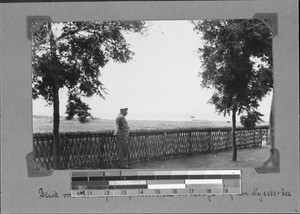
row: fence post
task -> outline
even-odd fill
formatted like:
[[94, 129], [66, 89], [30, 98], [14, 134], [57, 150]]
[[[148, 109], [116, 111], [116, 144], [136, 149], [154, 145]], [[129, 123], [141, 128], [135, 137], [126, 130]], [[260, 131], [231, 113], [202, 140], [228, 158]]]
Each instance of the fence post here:
[[180, 142], [179, 138], [180, 140], [180, 135], [178, 130], [176, 130], [176, 134], [177, 136], [175, 145], [177, 146], [177, 152], [175, 148], [176, 153], [173, 155], [176, 156], [180, 154]]
[[262, 129], [260, 129], [260, 137], [261, 135], [260, 147], [261, 147], [263, 142]]
[[191, 130], [188, 135], [189, 151], [189, 155], [191, 155], [192, 145], [191, 134]]
[[146, 160], [148, 163], [148, 141], [147, 143], [148, 139], [148, 135], [146, 133], [145, 135], [145, 142], [146, 146], [145, 144], [146, 154]]
[[256, 129], [254, 128], [253, 132], [254, 130], [254, 146], [256, 146], [256, 138], [255, 140]]
[[207, 152], [210, 152], [211, 148], [212, 140], [212, 130], [209, 130], [209, 139], [208, 143]]
[[226, 145], [227, 149], [227, 150], [231, 150], [232, 148], [232, 137], [231, 130], [229, 129], [227, 129], [227, 137], [228, 141], [227, 142], [227, 147]]

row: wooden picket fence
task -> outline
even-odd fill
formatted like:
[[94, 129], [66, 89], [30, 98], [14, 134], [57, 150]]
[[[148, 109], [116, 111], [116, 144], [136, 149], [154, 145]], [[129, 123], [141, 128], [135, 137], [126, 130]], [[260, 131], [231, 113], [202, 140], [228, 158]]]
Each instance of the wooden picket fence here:
[[[129, 142], [130, 160], [131, 164], [148, 161], [161, 160], [191, 156], [203, 153], [223, 151], [232, 149], [232, 131], [230, 127], [224, 127], [220, 128], [194, 128], [147, 130], [139, 130], [130, 132]], [[112, 131], [102, 131], [100, 132], [76, 132], [60, 133], [60, 138], [61, 158], [60, 156], [61, 169], [97, 169], [118, 167], [118, 149], [117, 140]], [[54, 146], [52, 133], [38, 133], [33, 135], [33, 149], [35, 156], [35, 161], [42, 165], [46, 169], [53, 169], [53, 160]], [[263, 141], [268, 141], [269, 130], [269, 126], [259, 126], [253, 129], [236, 128], [236, 141], [238, 149], [253, 147], [261, 147]]]

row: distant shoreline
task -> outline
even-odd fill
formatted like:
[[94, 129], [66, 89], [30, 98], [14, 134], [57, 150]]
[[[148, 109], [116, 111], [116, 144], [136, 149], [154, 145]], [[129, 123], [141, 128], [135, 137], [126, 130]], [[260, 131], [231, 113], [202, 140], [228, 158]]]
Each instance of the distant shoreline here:
[[[131, 130], [149, 130], [160, 129], [195, 128], [200, 128], [227, 127], [231, 127], [233, 123], [226, 121], [219, 121], [197, 120], [193, 119], [193, 120], [182, 121], [168, 120], [127, 120]], [[115, 130], [115, 119], [104, 119], [96, 118], [86, 123], [81, 123], [75, 118], [71, 120], [68, 120], [63, 117], [61, 117], [59, 132], [86, 132], [84, 131], [94, 132], [108, 130]], [[52, 132], [53, 128], [53, 123], [52, 116], [47, 116], [33, 115], [33, 133], [47, 133]], [[237, 120], [237, 127], [242, 126]], [[268, 125], [268, 123], [262, 123], [261, 125]]]
[[[197, 118], [181, 119], [135, 119], [127, 118], [128, 121], [194, 121], [205, 122], [209, 123], [211, 122], [215, 122], [217, 121], [212, 121], [210, 120]], [[40, 115], [33, 115], [33, 119], [52, 119], [53, 117], [54, 116]], [[114, 118], [105, 118], [93, 117], [93, 119], [91, 119], [91, 121], [96, 120], [114, 120]], [[60, 120], [62, 121], [67, 120], [66, 117], [62, 116], [60, 116]], [[216, 120], [219, 122], [230, 122], [232, 121], [224, 120]], [[68, 120], [71, 121], [77, 121], [77, 118], [72, 118], [74, 119]]]

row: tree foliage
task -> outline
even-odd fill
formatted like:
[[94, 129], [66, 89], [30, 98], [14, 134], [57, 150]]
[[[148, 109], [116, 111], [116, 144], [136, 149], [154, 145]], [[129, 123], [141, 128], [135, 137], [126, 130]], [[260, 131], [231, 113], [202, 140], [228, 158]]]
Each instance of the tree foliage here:
[[73, 115], [78, 115], [79, 121], [83, 123], [87, 122], [88, 118], [91, 117], [91, 114], [87, 111], [91, 109], [90, 108], [87, 104], [81, 101], [78, 97], [73, 95], [74, 94], [70, 94], [67, 106], [67, 110], [66, 111], [67, 115], [68, 115], [66, 119], [70, 120], [71, 119], [75, 116]]
[[[201, 35], [206, 44], [199, 50], [203, 64], [203, 71], [198, 74], [202, 77], [202, 87], [214, 89], [215, 92], [209, 102], [213, 104], [217, 112], [230, 115], [233, 106], [236, 105], [238, 115], [246, 111], [250, 117], [251, 112], [255, 112], [259, 104], [263, 97], [270, 92], [273, 87], [272, 58], [272, 36], [270, 30], [259, 20], [247, 19], [249, 20], [209, 20], [194, 22], [194, 30]], [[256, 114], [258, 120], [262, 114]]]
[[[104, 99], [107, 92], [103, 84], [99, 79], [101, 73], [101, 69], [111, 60], [115, 62], [124, 63], [128, 62], [133, 57], [134, 53], [130, 50], [130, 46], [123, 35], [127, 32], [143, 32], [145, 29], [145, 22], [139, 21], [104, 21], [102, 22], [75, 22], [53, 23], [44, 24], [34, 35], [32, 40], [33, 50], [32, 54], [33, 58], [32, 63], [34, 69], [33, 76], [33, 98], [36, 99], [41, 97], [45, 99], [49, 104], [53, 104], [53, 84], [56, 80], [58, 88], [67, 88], [69, 96], [67, 111], [68, 119], [70, 119], [79, 112], [86, 111], [85, 115], [89, 116], [87, 104], [84, 104], [80, 97], [90, 97], [96, 94]], [[73, 111], [75, 107], [77, 110]]]
[[127, 21], [123, 22], [117, 21], [104, 21], [102, 22], [80, 22], [48, 23], [44, 24], [32, 37], [32, 53], [33, 79], [32, 85], [33, 91], [33, 99], [44, 98], [49, 104], [53, 105], [53, 129], [54, 151], [54, 169], [60, 169], [60, 159], [62, 148], [60, 147], [59, 126], [60, 119], [59, 110], [59, 90], [65, 88], [68, 90], [67, 119], [72, 119], [76, 114], [81, 122], [87, 122], [91, 114], [87, 111], [91, 108], [81, 100], [81, 97], [90, 97], [95, 94], [103, 98], [107, 92], [103, 84], [99, 79], [101, 69], [111, 60], [115, 62], [125, 63], [132, 59], [134, 53], [129, 49], [129, 45], [124, 36], [124, 32], [142, 32], [145, 28], [145, 22], [141, 21]]
[[205, 45], [199, 49], [200, 56], [204, 70], [198, 74], [202, 79], [201, 85], [205, 88], [209, 88], [215, 90], [209, 102], [214, 105], [217, 112], [226, 115], [232, 114], [232, 140], [233, 152], [232, 159], [234, 162], [237, 158], [237, 147], [235, 139], [236, 119], [236, 115], [247, 111], [247, 115], [241, 117], [241, 123], [246, 127], [253, 127], [257, 122], [261, 121], [262, 114], [257, 111], [259, 103], [266, 94], [270, 92], [273, 86], [272, 59], [272, 35], [268, 28], [259, 20], [207, 20], [194, 22], [194, 30], [201, 35]]
[[259, 122], [263, 122], [262, 118], [260, 117], [264, 115], [257, 111], [250, 111], [252, 112], [247, 112], [247, 115], [243, 115], [240, 117], [241, 123], [244, 127], [249, 129], [254, 128], [256, 123]]

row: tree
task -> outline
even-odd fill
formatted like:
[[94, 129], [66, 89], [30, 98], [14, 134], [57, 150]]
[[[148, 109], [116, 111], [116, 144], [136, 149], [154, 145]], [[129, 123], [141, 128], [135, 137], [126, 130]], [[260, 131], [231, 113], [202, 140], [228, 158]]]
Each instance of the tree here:
[[85, 122], [92, 115], [87, 111], [91, 109], [81, 99], [81, 97], [90, 97], [95, 94], [104, 99], [107, 92], [103, 84], [99, 79], [100, 75], [100, 71], [111, 59], [115, 62], [125, 63], [132, 59], [134, 53], [129, 49], [129, 45], [123, 35], [127, 32], [143, 33], [146, 28], [144, 21], [103, 21], [101, 22], [75, 22], [53, 23], [46, 23], [33, 35], [32, 42], [32, 49], [33, 81], [32, 85], [33, 91], [33, 100], [41, 97], [45, 99], [47, 103], [53, 106], [53, 125], [54, 147], [54, 168], [58, 169], [60, 165], [60, 160], [59, 125], [60, 120], [59, 109], [59, 90], [63, 88], [67, 88], [69, 97], [66, 114], [68, 114], [67, 119], [72, 119], [76, 114], [81, 122]]
[[256, 123], [260, 122], [264, 122], [263, 121], [260, 117], [264, 115], [259, 112], [254, 110], [250, 112], [247, 112], [247, 115], [242, 115], [240, 118], [241, 123], [245, 128], [250, 129], [255, 127]]
[[257, 123], [261, 118], [262, 114], [256, 111], [263, 97], [270, 92], [273, 87], [272, 58], [272, 35], [268, 28], [259, 20], [247, 19], [249, 20], [209, 20], [194, 22], [194, 29], [198, 34], [202, 33], [202, 38], [205, 42], [203, 48], [199, 48], [200, 58], [203, 63], [203, 71], [198, 73], [202, 79], [201, 86], [205, 88], [214, 89], [214, 93], [209, 102], [214, 105], [217, 112], [230, 115], [232, 113], [232, 135], [233, 153], [232, 160], [235, 161], [237, 157], [237, 151], [235, 138], [236, 120], [236, 116], [244, 112], [248, 112], [246, 116], [241, 117], [242, 123], [251, 127]]
[[71, 93], [69, 96], [66, 113], [67, 113], [68, 116], [65, 118], [68, 120], [72, 119], [75, 116], [73, 115], [78, 115], [78, 118], [80, 122], [84, 123], [88, 121], [87, 117], [92, 117], [90, 113], [88, 112], [90, 109], [90, 108], [86, 103], [82, 102], [80, 98], [78, 96], [74, 95]]

